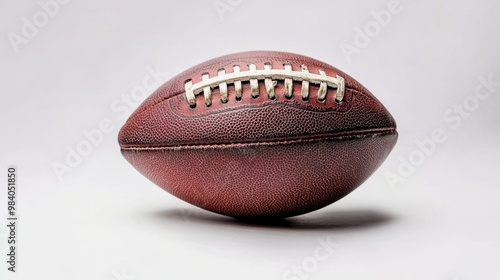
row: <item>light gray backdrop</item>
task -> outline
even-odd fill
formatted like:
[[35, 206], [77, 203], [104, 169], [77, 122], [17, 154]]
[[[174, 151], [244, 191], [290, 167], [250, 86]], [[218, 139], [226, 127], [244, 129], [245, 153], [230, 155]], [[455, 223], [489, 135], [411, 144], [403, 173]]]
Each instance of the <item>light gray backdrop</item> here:
[[[18, 244], [16, 273], [7, 271], [6, 254], [8, 234], [3, 217], [0, 233], [2, 279], [143, 279], [426, 279], [431, 280], [498, 279], [500, 252], [499, 162], [500, 88], [500, 2], [452, 0], [276, 1], [223, 0], [191, 1], [105, 1], [53, 0], [0, 1], [0, 117], [0, 216], [7, 217], [7, 165], [18, 166]], [[355, 77], [381, 100], [397, 120], [400, 137], [398, 144], [383, 166], [360, 188], [342, 200], [319, 211], [291, 219], [278, 225], [248, 225], [198, 209], [168, 194], [140, 175], [120, 156], [116, 134], [132, 110], [158, 86], [181, 71], [208, 59], [224, 54], [255, 49], [290, 51], [310, 56], [333, 65]]]

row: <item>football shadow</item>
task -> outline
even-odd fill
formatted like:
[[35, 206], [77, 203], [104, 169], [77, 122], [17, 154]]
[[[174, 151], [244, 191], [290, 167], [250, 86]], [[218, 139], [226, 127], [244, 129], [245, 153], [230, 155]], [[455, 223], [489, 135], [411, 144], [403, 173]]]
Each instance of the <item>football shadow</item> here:
[[199, 209], [193, 208], [194, 209], [176, 208], [153, 213], [154, 218], [169, 222], [184, 223], [188, 224], [190, 223], [224, 226], [237, 226], [261, 228], [287, 229], [300, 230], [340, 230], [367, 229], [379, 227], [394, 221], [396, 217], [385, 212], [378, 210], [366, 208], [362, 209], [323, 209], [304, 215], [294, 217], [278, 219], [238, 219], [224, 216], [212, 213]]

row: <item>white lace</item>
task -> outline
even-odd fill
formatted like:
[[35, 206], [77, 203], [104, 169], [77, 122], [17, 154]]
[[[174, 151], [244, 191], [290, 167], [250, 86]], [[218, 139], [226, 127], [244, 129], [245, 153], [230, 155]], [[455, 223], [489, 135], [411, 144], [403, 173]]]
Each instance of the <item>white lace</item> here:
[[212, 103], [212, 89], [219, 87], [220, 97], [220, 101], [225, 104], [228, 100], [228, 84], [233, 84], [235, 89], [237, 99], [242, 98], [242, 82], [250, 82], [251, 97], [259, 97], [259, 88], [258, 83], [260, 79], [264, 81], [267, 94], [270, 99], [276, 98], [274, 89], [278, 80], [283, 80], [285, 87], [285, 96], [289, 99], [292, 95], [293, 81], [298, 81], [302, 82], [301, 95], [304, 100], [309, 99], [309, 85], [310, 83], [319, 85], [317, 100], [322, 101], [326, 100], [327, 88], [329, 87], [337, 90], [335, 97], [336, 102], [340, 102], [344, 99], [345, 83], [343, 78], [337, 75], [329, 78], [323, 70], [318, 70], [319, 74], [310, 73], [306, 65], [301, 65], [301, 71], [293, 71], [291, 65], [287, 64], [283, 65], [283, 69], [272, 69], [271, 64], [265, 63], [264, 69], [258, 70], [255, 64], [248, 64], [249, 71], [240, 71], [240, 66], [234, 65], [232, 73], [226, 73], [225, 70], [219, 70], [217, 76], [211, 77], [206, 73], [201, 76], [202, 80], [194, 85], [191, 79], [185, 82], [185, 94], [190, 106], [196, 106], [195, 96], [203, 92], [205, 103], [209, 107]]

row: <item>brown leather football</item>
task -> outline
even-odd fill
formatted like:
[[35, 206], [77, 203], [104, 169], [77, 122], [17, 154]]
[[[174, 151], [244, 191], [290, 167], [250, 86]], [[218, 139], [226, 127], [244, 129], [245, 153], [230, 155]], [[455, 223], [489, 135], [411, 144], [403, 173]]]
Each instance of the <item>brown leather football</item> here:
[[207, 61], [183, 72], [160, 87], [132, 114], [119, 133], [119, 142], [123, 156], [142, 174], [168, 192], [192, 204], [210, 211], [234, 217], [286, 217], [306, 213], [326, 206], [342, 198], [363, 183], [383, 162], [397, 141], [396, 123], [384, 106], [365, 88], [351, 77], [330, 65], [305, 56], [289, 53], [269, 51], [254, 51], [227, 55]]

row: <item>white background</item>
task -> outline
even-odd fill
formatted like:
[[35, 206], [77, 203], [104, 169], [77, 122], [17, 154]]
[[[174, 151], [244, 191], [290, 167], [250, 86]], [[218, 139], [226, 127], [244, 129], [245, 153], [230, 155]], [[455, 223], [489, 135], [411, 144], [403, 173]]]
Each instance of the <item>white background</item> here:
[[[86, 1], [72, 0], [44, 19], [42, 6], [36, 1], [5, 1], [0, 1], [0, 179], [1, 217], [6, 217], [6, 166], [13, 164], [18, 167], [18, 273], [8, 273], [5, 260], [7, 231], [3, 221], [0, 231], [2, 279], [317, 279], [425, 279], [430, 280], [499, 279], [500, 239], [499, 175], [500, 165], [500, 86], [492, 87], [488, 96], [479, 101], [474, 94], [481, 77], [500, 82], [500, 2], [454, 0], [420, 1], [400, 0], [397, 13], [381, 26], [372, 13], [388, 9], [389, 0], [341, 1]], [[157, 86], [182, 71], [207, 59], [230, 53], [255, 49], [289, 51], [313, 57], [331, 64], [348, 73], [368, 88], [385, 104], [398, 123], [399, 142], [383, 166], [362, 186], [344, 199], [321, 210], [276, 224], [258, 225], [246, 224], [196, 208], [166, 193], [138, 173], [121, 157], [116, 138], [119, 129], [129, 114], [153, 89], [143, 89], [142, 81], [158, 68]], [[68, 154], [87, 141], [83, 131], [95, 131], [103, 120], [111, 123], [111, 128], [79, 161], [67, 162]], [[428, 141], [436, 129], [442, 132], [444, 140], [434, 144], [425, 155], [415, 141]], [[361, 45], [357, 28], [370, 32], [369, 42]], [[57, 164], [68, 166], [68, 171], [58, 176], [54, 169]], [[468, 109], [461, 116], [453, 109], [465, 102]], [[24, 36], [26, 21], [39, 24]], [[348, 44], [357, 49], [356, 53], [346, 54], [343, 48]], [[386, 179], [390, 174], [400, 177], [398, 182]], [[328, 250], [321, 247], [324, 242], [331, 242]], [[126, 98], [139, 101], [127, 105]]]

